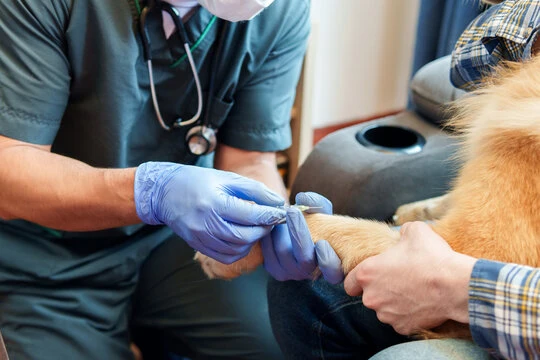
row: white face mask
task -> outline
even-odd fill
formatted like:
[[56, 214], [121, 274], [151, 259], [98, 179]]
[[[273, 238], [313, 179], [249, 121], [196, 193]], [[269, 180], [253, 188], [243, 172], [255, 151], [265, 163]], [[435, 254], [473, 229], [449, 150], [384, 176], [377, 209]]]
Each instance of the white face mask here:
[[207, 9], [211, 13], [219, 18], [233, 22], [243, 21], [252, 19], [254, 17], [271, 4], [275, 0], [198, 0], [199, 4]]

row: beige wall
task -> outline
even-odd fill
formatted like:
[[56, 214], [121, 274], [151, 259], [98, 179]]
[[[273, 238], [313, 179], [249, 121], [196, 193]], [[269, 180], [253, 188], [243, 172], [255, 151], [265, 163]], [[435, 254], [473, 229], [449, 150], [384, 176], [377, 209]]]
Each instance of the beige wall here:
[[334, 125], [404, 108], [407, 100], [407, 89], [411, 68], [419, 0], [312, 0], [312, 18], [313, 28], [310, 46], [307, 55], [303, 89], [302, 122], [311, 122], [311, 128], [318, 128]]

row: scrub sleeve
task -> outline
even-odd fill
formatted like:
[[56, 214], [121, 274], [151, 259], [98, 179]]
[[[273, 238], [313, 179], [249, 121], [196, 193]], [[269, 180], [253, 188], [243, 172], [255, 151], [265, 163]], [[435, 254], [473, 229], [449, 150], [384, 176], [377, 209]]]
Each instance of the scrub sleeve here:
[[[262, 271], [228, 282], [207, 280], [192, 259], [194, 251], [166, 227], [135, 226], [88, 233], [69, 233], [56, 231], [18, 220], [0, 222], [0, 327], [11, 359], [130, 359], [129, 344], [133, 328], [145, 328], [162, 335], [164, 351], [186, 354], [198, 359], [276, 359], [282, 357], [270, 330], [266, 298], [267, 275]], [[165, 133], [156, 121], [151, 102], [147, 75], [137, 30], [139, 5], [136, 1], [80, 0], [35, 1], [1, 0], [0, 5], [0, 128], [1, 135], [36, 144], [52, 144], [52, 151], [100, 167], [131, 167], [146, 161], [171, 161], [192, 164], [198, 160], [186, 153], [184, 136], [188, 129]], [[270, 7], [252, 21], [230, 25], [216, 80], [216, 93], [212, 95], [211, 122], [222, 125], [217, 136], [223, 143], [247, 150], [276, 151], [290, 146], [289, 116], [309, 30], [309, 1], [276, 0]], [[154, 47], [155, 77], [160, 106], [166, 119], [192, 114], [197, 105], [192, 76], [186, 63], [181, 61], [182, 47], [174, 38], [164, 39], [160, 17], [148, 20]], [[185, 23], [188, 34], [197, 47], [193, 52], [204, 90], [208, 90], [209, 70], [218, 26], [209, 26], [213, 16], [201, 8]]]

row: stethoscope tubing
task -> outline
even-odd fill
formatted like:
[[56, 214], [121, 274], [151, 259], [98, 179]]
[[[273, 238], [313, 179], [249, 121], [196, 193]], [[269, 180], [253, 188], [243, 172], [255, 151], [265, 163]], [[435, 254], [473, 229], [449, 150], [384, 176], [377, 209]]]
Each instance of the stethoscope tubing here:
[[[193, 76], [195, 82], [198, 100], [198, 104], [197, 111], [191, 119], [183, 121], [179, 119], [174, 122], [173, 127], [174, 128], [190, 125], [198, 121], [201, 115], [203, 106], [203, 97], [202, 88], [195, 63], [192, 54], [189, 43], [187, 41], [187, 37], [182, 23], [179, 27], [178, 23], [182, 21], [176, 9], [170, 4], [163, 2], [167, 7], [166, 11], [173, 19], [179, 32], [181, 37], [184, 41], [184, 47], [186, 54]], [[153, 73], [153, 68], [151, 56], [150, 41], [148, 40], [143, 42], [146, 58], [153, 106], [156, 116], [161, 127], [167, 131], [169, 131], [173, 128], [164, 123], [158, 102]], [[144, 32], [145, 26], [146, 15], [140, 20], [144, 23], [140, 24]]]
[[[190, 125], [198, 121], [201, 115], [203, 106], [203, 97], [201, 84], [193, 58], [189, 45], [185, 42], [184, 46], [196, 86], [198, 101], [197, 111], [191, 119], [183, 121], [175, 121], [172, 127], [180, 127]], [[163, 119], [158, 102], [153, 75], [153, 68], [151, 58], [147, 62], [152, 101], [155, 113], [159, 123], [162, 128], [167, 131], [171, 130], [170, 126], [166, 125]]]

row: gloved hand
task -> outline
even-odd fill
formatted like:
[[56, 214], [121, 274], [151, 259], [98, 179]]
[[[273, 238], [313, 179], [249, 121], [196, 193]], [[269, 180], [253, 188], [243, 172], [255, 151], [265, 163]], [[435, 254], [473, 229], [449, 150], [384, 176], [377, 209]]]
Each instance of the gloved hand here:
[[[271, 233], [261, 240], [261, 245], [265, 269], [275, 278], [280, 281], [291, 280], [313, 279], [316, 275], [315, 270], [319, 267], [324, 278], [329, 282], [335, 284], [341, 282], [344, 276], [341, 266], [341, 262], [337, 255], [328, 242], [323, 239], [314, 244], [303, 215], [297, 208], [287, 208], [287, 223], [275, 226]], [[332, 214], [332, 204], [328, 199], [314, 192], [298, 193], [295, 198], [296, 204], [317, 207], [317, 209], [311, 209], [307, 211]]]
[[230, 172], [164, 162], [147, 162], [138, 167], [135, 174], [134, 195], [137, 214], [144, 223], [152, 225], [165, 224], [181, 237], [194, 249], [225, 264], [229, 264], [240, 259], [248, 254], [253, 244], [271, 231], [274, 225], [281, 221], [285, 215], [285, 210], [275, 207], [283, 204], [284, 200], [261, 183]]

